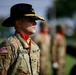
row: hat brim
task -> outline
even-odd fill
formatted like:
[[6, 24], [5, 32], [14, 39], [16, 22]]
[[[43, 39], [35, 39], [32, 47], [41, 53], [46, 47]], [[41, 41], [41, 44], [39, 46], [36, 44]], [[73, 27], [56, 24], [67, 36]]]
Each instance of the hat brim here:
[[[7, 27], [13, 27], [14, 25], [14, 19], [11, 17], [7, 18], [2, 24], [2, 26]], [[44, 21], [44, 18], [41, 17], [36, 14], [25, 14], [21, 17], [27, 17], [31, 18], [35, 20], [40, 20]]]
[[2, 26], [6, 27], [10, 27], [14, 26], [14, 23], [12, 18], [10, 17], [8, 18], [7, 19], [3, 21]]
[[24, 16], [29, 17], [30, 17], [36, 20], [40, 20], [44, 21], [44, 18], [41, 17], [36, 14], [24, 14]]

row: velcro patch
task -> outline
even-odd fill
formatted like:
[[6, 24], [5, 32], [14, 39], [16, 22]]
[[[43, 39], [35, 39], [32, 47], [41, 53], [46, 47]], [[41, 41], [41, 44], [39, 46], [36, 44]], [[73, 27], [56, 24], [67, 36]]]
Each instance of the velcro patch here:
[[8, 53], [8, 51], [6, 47], [2, 47], [1, 49], [0, 47], [0, 53]]

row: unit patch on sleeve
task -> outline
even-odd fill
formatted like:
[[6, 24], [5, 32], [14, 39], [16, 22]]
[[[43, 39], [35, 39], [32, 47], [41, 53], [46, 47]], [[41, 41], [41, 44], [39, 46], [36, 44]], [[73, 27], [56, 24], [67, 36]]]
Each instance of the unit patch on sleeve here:
[[1, 49], [0, 47], [0, 54], [7, 53], [8, 53], [8, 51], [6, 47], [2, 47]]

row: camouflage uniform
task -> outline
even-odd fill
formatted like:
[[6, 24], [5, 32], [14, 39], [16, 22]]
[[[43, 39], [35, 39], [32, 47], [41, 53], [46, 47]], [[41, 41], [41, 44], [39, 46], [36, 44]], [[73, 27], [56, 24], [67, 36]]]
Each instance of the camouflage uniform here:
[[26, 43], [24, 39], [19, 35], [21, 34], [16, 33], [15, 35], [9, 38], [7, 38], [9, 39], [5, 41], [0, 44], [0, 75], [39, 75], [40, 62], [39, 64], [40, 60], [39, 62], [40, 56], [40, 51], [37, 45], [31, 40], [31, 47], [30, 49], [27, 43]]
[[[41, 61], [39, 62], [41, 62], [40, 66], [41, 70], [40, 71], [40, 75], [50, 75], [51, 66], [50, 65], [51, 61], [50, 63], [50, 56], [51, 58], [50, 54], [51, 44], [51, 39], [50, 35], [46, 34], [48, 35], [43, 35], [40, 33], [39, 33], [35, 35], [34, 40], [40, 48], [41, 52], [41, 58], [40, 56]], [[47, 69], [46, 70], [46, 68], [47, 68]]]
[[58, 68], [57, 75], [64, 75], [64, 70], [65, 62], [66, 48], [66, 44], [65, 37], [57, 33], [54, 37], [53, 39], [52, 52], [52, 59], [53, 63], [56, 62], [58, 63]]

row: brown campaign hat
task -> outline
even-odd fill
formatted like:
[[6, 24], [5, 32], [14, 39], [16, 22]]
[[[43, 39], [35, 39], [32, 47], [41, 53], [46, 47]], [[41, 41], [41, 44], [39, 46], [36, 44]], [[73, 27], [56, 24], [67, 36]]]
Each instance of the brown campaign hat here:
[[5, 20], [2, 24], [2, 26], [6, 27], [10, 27], [14, 26], [14, 20], [15, 18], [24, 17], [28, 17], [35, 20], [43, 20], [44, 22], [44, 18], [41, 17], [37, 15], [32, 7], [32, 5], [30, 4], [21, 3], [17, 4], [11, 7], [10, 13], [10, 17]]

